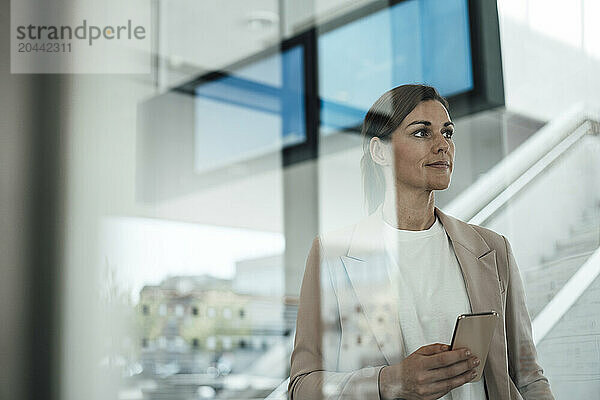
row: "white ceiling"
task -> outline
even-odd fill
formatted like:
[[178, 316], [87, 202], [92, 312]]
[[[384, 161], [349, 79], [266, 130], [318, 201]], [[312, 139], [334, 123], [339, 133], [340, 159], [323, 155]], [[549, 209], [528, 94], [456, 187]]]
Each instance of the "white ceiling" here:
[[[166, 77], [168, 87], [210, 70], [220, 70], [235, 62], [239, 61], [279, 43], [282, 37], [287, 37], [317, 22], [321, 23], [369, 3], [374, 0], [237, 0], [215, 1], [181, 0], [160, 3], [159, 16], [159, 43], [158, 54], [163, 61], [161, 74]], [[277, 22], [256, 28], [249, 23], [253, 15], [270, 14], [279, 18], [281, 25]], [[280, 1], [283, 6], [283, 16], [280, 12]], [[281, 28], [288, 34], [281, 34]]]

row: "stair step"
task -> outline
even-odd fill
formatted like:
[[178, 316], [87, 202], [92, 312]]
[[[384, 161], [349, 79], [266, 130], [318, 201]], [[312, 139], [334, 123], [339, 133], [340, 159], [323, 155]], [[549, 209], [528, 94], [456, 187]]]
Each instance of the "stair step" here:
[[555, 260], [557, 260], [571, 256], [574, 256], [594, 251], [598, 248], [598, 244], [590, 242], [590, 243], [583, 242], [581, 243], [574, 243], [571, 245], [559, 248], [555, 252], [549, 259], [544, 258], [543, 261], [545, 262]]
[[537, 277], [524, 282], [525, 287], [534, 291], [538, 291], [543, 289], [554, 290], [559, 290], [573, 275], [580, 267], [580, 265], [576, 265], [569, 267], [565, 267], [564, 269], [560, 269], [545, 271]]
[[[597, 376], [597, 371], [600, 370], [600, 363], [597, 350], [597, 339], [598, 333], [592, 334], [574, 336], [572, 331], [568, 334], [561, 337], [553, 338], [545, 338], [538, 346], [538, 353], [544, 361], [544, 370], [548, 376], [552, 376], [555, 380], [559, 379], [564, 380], [571, 380], [570, 384], [572, 388], [578, 386], [575, 382], [583, 380], [593, 381]], [[581, 397], [575, 396], [574, 399], [585, 398], [595, 398], [593, 397]]]
[[589, 232], [581, 234], [576, 237], [572, 237], [564, 242], [558, 242], [555, 247], [557, 251], [561, 251], [560, 250], [578, 246], [596, 246], [600, 245], [600, 228], [597, 232]]
[[[600, 313], [594, 312], [590, 313], [590, 310], [596, 310], [600, 309], [600, 278], [597, 278], [586, 290], [560, 321], [558, 326], [564, 321], [568, 321], [572, 320], [579, 324], [577, 330], [578, 334], [583, 334], [589, 331], [586, 327], [588, 326], [600, 332]], [[569, 279], [550, 288], [537, 288], [533, 286], [528, 287], [526, 297], [528, 310], [532, 319], [536, 317], [541, 311], [564, 286]], [[576, 328], [573, 322], [569, 327]], [[563, 334], [569, 334], [568, 330]]]
[[586, 217], [585, 217], [576, 222], [571, 228], [572, 233], [574, 231], [585, 229], [593, 228], [597, 228], [600, 224], [600, 215], [591, 215]]
[[600, 199], [596, 204], [596, 205], [584, 210], [583, 215], [584, 218], [593, 217], [600, 217]]
[[588, 223], [590, 224], [585, 224], [576, 226], [571, 228], [569, 232], [571, 237], [576, 236], [580, 234], [588, 232], [593, 231], [597, 232], [600, 228], [600, 225], [592, 223]]
[[587, 252], [569, 255], [559, 258], [555, 258], [548, 260], [544, 260], [537, 266], [525, 269], [521, 269], [521, 274], [524, 281], [528, 281], [532, 278], [537, 280], [540, 275], [545, 273], [545, 271], [557, 268], [558, 269], [567, 268], [574, 264], [577, 267], [581, 266], [593, 252], [593, 249]]
[[594, 311], [600, 307], [600, 278], [597, 278], [586, 290], [582, 295], [561, 319], [548, 335], [548, 338], [558, 337], [568, 335], [572, 335], [574, 331], [579, 335], [596, 334], [600, 334], [600, 313]]
[[[526, 292], [526, 300], [529, 313], [533, 320], [556, 295], [587, 260], [600, 246], [600, 200], [597, 205], [584, 211], [581, 219], [570, 228], [570, 238], [556, 243], [554, 254], [549, 257], [543, 257], [539, 266], [522, 271], [523, 281]], [[575, 331], [579, 335], [598, 335], [600, 331], [600, 313], [590, 313], [590, 310], [600, 310], [600, 278], [597, 278], [551, 331], [547, 337], [548, 340], [557, 336], [570, 337]]]
[[570, 239], [577, 240], [578, 240], [582, 237], [593, 236], [600, 237], [600, 226], [595, 226], [597, 227], [590, 226], [590, 227], [579, 229], [571, 230]]
[[525, 271], [522, 275], [525, 290], [528, 309], [531, 317], [535, 317], [545, 306], [562, 288], [584, 263], [590, 257], [593, 252], [587, 252], [576, 256], [572, 256], [546, 263], [537, 268]]

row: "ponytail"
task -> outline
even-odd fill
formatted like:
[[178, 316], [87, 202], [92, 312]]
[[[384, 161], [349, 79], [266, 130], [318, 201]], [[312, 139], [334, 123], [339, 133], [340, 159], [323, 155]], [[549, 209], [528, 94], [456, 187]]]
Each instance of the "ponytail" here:
[[369, 214], [373, 213], [379, 205], [383, 203], [385, 190], [385, 182], [382, 169], [372, 159], [368, 148], [370, 143], [366, 141], [367, 150], [363, 152], [363, 155], [361, 159], [360, 164], [362, 175], [363, 190], [365, 197], [365, 201]]

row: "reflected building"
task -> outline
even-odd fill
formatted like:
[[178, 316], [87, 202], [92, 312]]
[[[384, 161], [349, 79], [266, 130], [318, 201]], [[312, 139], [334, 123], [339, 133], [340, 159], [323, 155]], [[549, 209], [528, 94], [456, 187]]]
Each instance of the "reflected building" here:
[[276, 296], [271, 290], [264, 294], [235, 291], [235, 280], [221, 279], [206, 275], [169, 277], [156, 286], [146, 286], [141, 289], [136, 321], [140, 350], [140, 361], [146, 375], [199, 374], [209, 373], [216, 376], [247, 372], [269, 349], [283, 341], [287, 334], [283, 325], [283, 307], [281, 296]]

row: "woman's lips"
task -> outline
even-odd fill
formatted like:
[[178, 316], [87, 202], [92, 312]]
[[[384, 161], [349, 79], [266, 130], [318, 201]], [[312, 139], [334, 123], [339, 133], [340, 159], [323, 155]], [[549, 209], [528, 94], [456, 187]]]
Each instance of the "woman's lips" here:
[[425, 166], [436, 168], [439, 169], [449, 169], [449, 165], [443, 164], [429, 164]]

